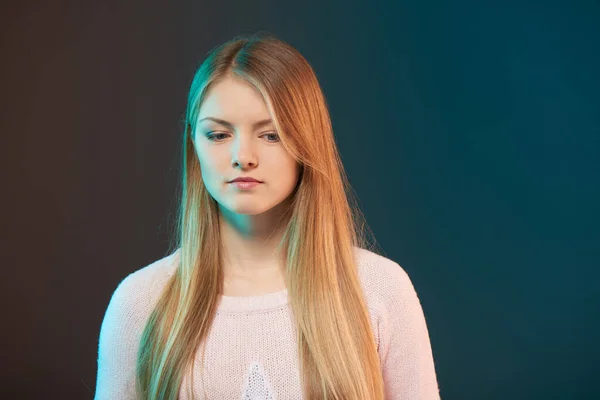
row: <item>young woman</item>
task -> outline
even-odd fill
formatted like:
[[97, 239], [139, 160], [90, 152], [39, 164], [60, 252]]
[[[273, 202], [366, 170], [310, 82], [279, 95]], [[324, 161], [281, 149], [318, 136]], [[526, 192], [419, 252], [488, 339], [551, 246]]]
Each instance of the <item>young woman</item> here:
[[177, 229], [167, 256], [128, 275], [114, 291], [100, 330], [96, 399], [246, 399], [431, 400], [440, 398], [427, 326], [419, 299], [407, 274], [397, 263], [375, 252], [365, 239], [363, 218], [354, 200], [336, 148], [326, 101], [312, 67], [295, 48], [269, 34], [235, 38], [211, 51], [196, 73], [190, 87], [183, 139], [183, 177]]

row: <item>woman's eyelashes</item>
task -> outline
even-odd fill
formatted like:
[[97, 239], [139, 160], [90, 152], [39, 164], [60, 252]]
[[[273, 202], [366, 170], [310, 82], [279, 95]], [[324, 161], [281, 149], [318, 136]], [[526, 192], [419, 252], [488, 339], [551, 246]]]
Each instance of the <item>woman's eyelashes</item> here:
[[[211, 141], [218, 142], [219, 142], [224, 140], [224, 138], [220, 139], [218, 138], [224, 136], [229, 136], [229, 134], [227, 133], [216, 133], [211, 131], [206, 134], [207, 139]], [[269, 138], [267, 141], [271, 143], [275, 143], [279, 141], [279, 137], [277, 133], [266, 133], [262, 135], [259, 137], [267, 136], [273, 137], [275, 138], [271, 140]]]

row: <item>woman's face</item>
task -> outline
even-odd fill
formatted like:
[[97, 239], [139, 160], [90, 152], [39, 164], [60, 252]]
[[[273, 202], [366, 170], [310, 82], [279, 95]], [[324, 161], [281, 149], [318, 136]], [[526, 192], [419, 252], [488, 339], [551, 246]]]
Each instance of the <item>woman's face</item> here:
[[[269, 210], [288, 198], [295, 188], [299, 178], [300, 166], [290, 155], [283, 146], [273, 124], [269, 121], [271, 117], [260, 93], [252, 86], [239, 78], [229, 77], [214, 84], [207, 93], [200, 107], [194, 135], [194, 145], [201, 167], [203, 181], [208, 191], [220, 206], [235, 214], [256, 215]], [[240, 176], [255, 178], [263, 182], [250, 189], [241, 189], [228, 182]]]

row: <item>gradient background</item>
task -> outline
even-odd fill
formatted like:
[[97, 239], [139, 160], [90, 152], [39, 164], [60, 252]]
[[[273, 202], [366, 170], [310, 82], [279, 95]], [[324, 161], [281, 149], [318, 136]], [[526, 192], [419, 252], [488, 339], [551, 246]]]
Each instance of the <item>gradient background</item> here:
[[442, 399], [599, 399], [600, 275], [600, 5], [598, 1], [461, 1], [319, 2], [241, 1], [218, 2], [98, 1], [55, 1], [12, 1], [1, 5], [1, 50], [2, 248], [3, 345], [0, 398], [91, 399], [95, 388], [97, 340], [102, 319], [114, 288], [128, 274], [163, 256], [168, 243], [169, 219], [180, 170], [180, 137], [188, 87], [194, 72], [208, 50], [234, 36], [263, 30], [274, 33], [300, 50], [315, 68], [330, 106], [336, 138], [347, 172], [369, 223], [381, 247], [408, 272], [419, 294], [428, 322]]

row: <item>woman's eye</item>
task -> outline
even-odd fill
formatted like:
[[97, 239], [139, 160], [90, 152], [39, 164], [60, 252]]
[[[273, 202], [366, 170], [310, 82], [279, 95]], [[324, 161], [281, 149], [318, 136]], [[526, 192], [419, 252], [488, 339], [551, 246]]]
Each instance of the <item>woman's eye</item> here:
[[273, 136], [276, 138], [272, 140], [268, 140], [272, 142], [277, 142], [279, 141], [279, 137], [278, 134], [274, 133], [270, 133], [263, 135], [266, 136]]
[[[209, 140], [214, 141], [215, 141], [215, 138], [221, 136], [226, 135], [228, 134], [220, 133], [216, 133], [214, 134], [208, 134], [207, 137]], [[216, 141], [220, 141], [220, 139], [217, 139]]]

